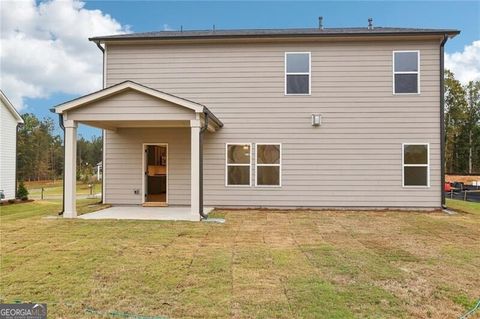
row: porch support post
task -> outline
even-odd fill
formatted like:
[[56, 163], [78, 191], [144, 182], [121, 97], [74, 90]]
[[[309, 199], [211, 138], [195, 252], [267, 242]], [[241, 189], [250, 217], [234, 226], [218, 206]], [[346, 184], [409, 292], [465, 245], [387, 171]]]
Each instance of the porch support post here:
[[64, 145], [65, 149], [64, 168], [64, 206], [65, 204], [63, 216], [65, 218], [77, 218], [76, 205], [76, 160], [77, 138], [77, 122], [70, 120], [64, 120], [65, 134], [65, 138]]
[[199, 163], [200, 147], [200, 120], [191, 120], [191, 214], [194, 219], [200, 219], [199, 211], [200, 209], [200, 167]]

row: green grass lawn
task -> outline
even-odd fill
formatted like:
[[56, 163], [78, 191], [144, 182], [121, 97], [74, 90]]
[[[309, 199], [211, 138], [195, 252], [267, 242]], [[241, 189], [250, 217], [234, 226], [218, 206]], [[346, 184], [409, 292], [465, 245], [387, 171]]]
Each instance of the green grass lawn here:
[[453, 210], [455, 210], [467, 213], [480, 215], [480, 203], [476, 202], [471, 202], [459, 200], [451, 199], [449, 199], [447, 197], [446, 201], [447, 207]]
[[[63, 192], [63, 180], [57, 180], [55, 181], [41, 181], [25, 182], [25, 186], [28, 188], [30, 198], [39, 199], [41, 198], [41, 192], [42, 186], [44, 189], [44, 199], [57, 199], [62, 196]], [[90, 190], [87, 183], [77, 182], [77, 195], [90, 195]], [[93, 194], [101, 193], [102, 184], [99, 182], [93, 184]]]
[[[50, 201], [36, 201], [4, 206], [0, 206], [1, 213], [0, 216], [0, 222], [4, 223], [5, 222], [14, 221], [32, 217], [36, 218], [48, 216], [57, 216], [62, 207], [62, 200], [52, 200]], [[81, 199], [77, 201], [77, 213], [80, 215], [84, 213], [95, 211], [108, 206], [100, 204], [98, 199]]]
[[[215, 215], [226, 217], [226, 224], [183, 222], [44, 219], [44, 215], [52, 215], [59, 207], [59, 203], [37, 202], [1, 207], [1, 303], [17, 300], [48, 303], [49, 318], [99, 318], [101, 313], [115, 311], [147, 316], [162, 316], [173, 318], [457, 318], [479, 299], [478, 271], [480, 264], [480, 215], [407, 212], [220, 211]], [[86, 200], [79, 203], [79, 210], [98, 209]], [[96, 313], [86, 311], [90, 306]]]

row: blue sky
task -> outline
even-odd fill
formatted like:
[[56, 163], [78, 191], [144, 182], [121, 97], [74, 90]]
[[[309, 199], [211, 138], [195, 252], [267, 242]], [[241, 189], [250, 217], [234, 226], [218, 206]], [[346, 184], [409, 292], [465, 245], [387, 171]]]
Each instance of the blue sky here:
[[[461, 52], [465, 46], [480, 38], [480, 1], [387, 1], [375, 2], [371, 1], [301, 2], [274, 1], [262, 2], [235, 2], [231, 1], [215, 2], [198, 2], [122, 1], [87, 1], [83, 9], [92, 10], [99, 9], [104, 14], [108, 14], [122, 26], [128, 25], [130, 31], [137, 32], [170, 29], [177, 30], [183, 25], [184, 30], [209, 29], [215, 24], [217, 29], [247, 28], [291, 28], [314, 27], [318, 26], [318, 16], [323, 15], [325, 27], [366, 26], [368, 17], [374, 18], [374, 26], [424, 27], [433, 28], [453, 28], [462, 30], [461, 35], [449, 42], [446, 47], [446, 53]], [[72, 93], [68, 94], [60, 92], [49, 92], [48, 97], [24, 99], [26, 107], [22, 111], [32, 112], [42, 116], [51, 116], [47, 110], [54, 105], [80, 95]], [[79, 133], [86, 137], [100, 134], [99, 130], [82, 127]], [[101, 53], [98, 49], [98, 60], [101, 61]]]
[[337, 1], [333, 2], [327, 1], [308, 2], [294, 1], [270, 1], [262, 2], [246, 1], [242, 2], [232, 1], [201, 2], [173, 1], [169, 2], [147, 1], [87, 1], [86, 7], [93, 9], [99, 9], [110, 14], [121, 23], [130, 25], [134, 32], [162, 30], [165, 25], [173, 29], [180, 29], [181, 24], [186, 29], [211, 29], [214, 23], [217, 29], [248, 28], [291, 28], [318, 27], [318, 16], [324, 16], [324, 27], [366, 26], [368, 17], [374, 18], [374, 25], [381, 26], [445, 28], [454, 28], [462, 30], [462, 36], [448, 44], [448, 49], [455, 51], [461, 50], [465, 44], [479, 38], [480, 28], [480, 1], [400, 1]]

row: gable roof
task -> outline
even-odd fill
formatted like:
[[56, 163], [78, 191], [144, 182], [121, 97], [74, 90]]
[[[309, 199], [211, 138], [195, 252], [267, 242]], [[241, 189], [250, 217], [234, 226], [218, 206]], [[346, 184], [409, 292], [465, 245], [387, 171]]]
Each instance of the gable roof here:
[[21, 116], [3, 92], [3, 91], [0, 90], [0, 99], [3, 103], [2, 104], [6, 106], [7, 110], [11, 113], [17, 122], [17, 123], [21, 124], [25, 123], [24, 122]]
[[388, 27], [375, 27], [371, 29], [364, 27], [355, 27], [351, 28], [322, 28], [274, 29], [242, 29], [220, 30], [158, 31], [152, 32], [134, 33], [115, 35], [93, 37], [88, 40], [99, 42], [121, 40], [156, 40], [179, 39], [238, 38], [265, 37], [263, 38], [282, 37], [339, 37], [362, 36], [378, 36], [395, 35], [399, 36], [412, 35], [445, 35], [453, 37], [461, 32], [459, 30], [451, 29], [402, 28]]
[[81, 106], [85, 104], [97, 101], [130, 89], [153, 97], [161, 99], [186, 108], [198, 113], [207, 113], [211, 119], [213, 121], [222, 128], [223, 124], [206, 106], [201, 104], [181, 97], [148, 87], [133, 81], [127, 80], [104, 89], [91, 93], [55, 106], [54, 109], [55, 113], [61, 114], [67, 111]]

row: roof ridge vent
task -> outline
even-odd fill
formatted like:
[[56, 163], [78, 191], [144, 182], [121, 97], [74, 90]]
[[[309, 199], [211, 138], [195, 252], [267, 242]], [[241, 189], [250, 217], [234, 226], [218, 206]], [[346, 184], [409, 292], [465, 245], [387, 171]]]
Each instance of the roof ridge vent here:
[[368, 28], [369, 30], [373, 30], [373, 18], [368, 18]]

